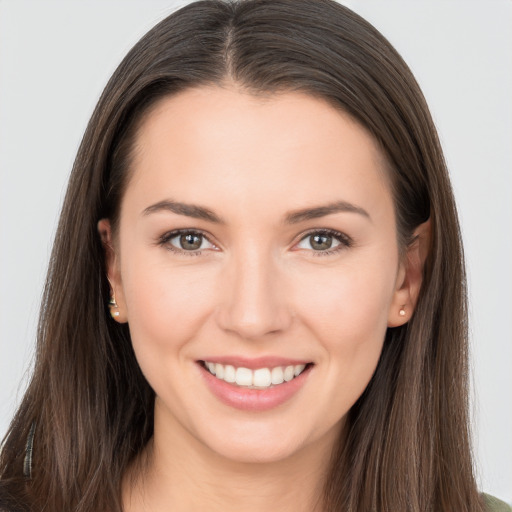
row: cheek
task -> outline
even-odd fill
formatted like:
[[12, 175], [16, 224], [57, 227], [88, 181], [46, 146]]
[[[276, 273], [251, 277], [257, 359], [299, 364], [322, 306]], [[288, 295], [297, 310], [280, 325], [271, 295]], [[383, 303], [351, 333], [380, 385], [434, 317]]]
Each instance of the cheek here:
[[176, 353], [185, 355], [188, 344], [195, 336], [208, 315], [211, 298], [208, 275], [189, 265], [171, 267], [163, 261], [151, 262], [147, 255], [140, 258], [132, 257], [129, 263], [123, 270], [123, 286], [133, 347], [139, 358], [154, 358], [155, 362], [169, 354], [168, 365], [176, 364]]
[[[365, 263], [361, 261], [353, 265], [347, 264], [323, 273], [316, 272], [309, 276], [304, 272], [301, 286], [296, 290], [301, 297], [297, 300], [301, 304], [303, 313], [308, 319], [309, 323], [326, 334], [321, 338], [328, 339], [335, 337], [344, 340], [364, 339], [364, 334], [373, 331], [384, 332], [387, 325], [388, 312], [394, 292], [394, 277], [396, 270], [391, 260], [388, 266], [383, 261], [369, 261]], [[382, 271], [387, 267], [388, 271]]]
[[[323, 277], [317, 273], [307, 287], [301, 289], [302, 319], [321, 344], [325, 357], [325, 375], [331, 384], [331, 394], [328, 401], [334, 405], [338, 404], [338, 409], [346, 412], [363, 392], [372, 376], [380, 356], [387, 327], [388, 313], [394, 290], [395, 261], [391, 257], [388, 265], [382, 261], [368, 260], [365, 264], [349, 265], [332, 272], [326, 273]], [[383, 272], [383, 268], [387, 268], [388, 272]]]

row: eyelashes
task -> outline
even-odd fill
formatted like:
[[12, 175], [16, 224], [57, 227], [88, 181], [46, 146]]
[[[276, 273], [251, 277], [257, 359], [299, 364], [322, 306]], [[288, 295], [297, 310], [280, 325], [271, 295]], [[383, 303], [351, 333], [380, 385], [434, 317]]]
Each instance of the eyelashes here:
[[[353, 245], [352, 239], [345, 234], [332, 229], [324, 229], [311, 231], [303, 234], [301, 239], [297, 245], [302, 249], [311, 249], [314, 256], [323, 256], [333, 254], [350, 247]], [[305, 246], [302, 244], [309, 245], [309, 247]]]
[[[217, 248], [214, 244], [210, 242], [207, 236], [203, 232], [189, 229], [182, 229], [165, 233], [159, 240], [158, 244], [164, 246], [171, 251], [188, 256], [198, 256], [206, 249]], [[182, 246], [181, 248], [172, 244], [175, 239], [175, 243]], [[209, 247], [203, 247], [205, 241]]]
[[[353, 246], [353, 240], [347, 235], [341, 232], [330, 229], [314, 229], [300, 235], [300, 240], [293, 246], [303, 250], [309, 250], [313, 256], [327, 256], [336, 254], [343, 250]], [[168, 232], [159, 238], [157, 243], [170, 251], [179, 255], [188, 256], [199, 256], [206, 250], [211, 249], [218, 250], [217, 246], [211, 242], [207, 235], [203, 232], [199, 230], [189, 229], [181, 229]]]

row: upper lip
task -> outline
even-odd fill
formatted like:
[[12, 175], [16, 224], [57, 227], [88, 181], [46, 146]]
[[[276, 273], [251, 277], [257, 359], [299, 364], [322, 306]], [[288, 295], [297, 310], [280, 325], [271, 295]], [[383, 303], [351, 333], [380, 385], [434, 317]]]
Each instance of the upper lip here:
[[292, 366], [311, 363], [310, 360], [273, 356], [266, 356], [254, 358], [247, 358], [247, 357], [228, 355], [230, 356], [218, 356], [206, 357], [200, 361], [202, 361], [227, 365], [231, 365], [238, 368], [241, 367], [247, 368], [252, 370], [262, 368], [272, 368], [282, 366]]

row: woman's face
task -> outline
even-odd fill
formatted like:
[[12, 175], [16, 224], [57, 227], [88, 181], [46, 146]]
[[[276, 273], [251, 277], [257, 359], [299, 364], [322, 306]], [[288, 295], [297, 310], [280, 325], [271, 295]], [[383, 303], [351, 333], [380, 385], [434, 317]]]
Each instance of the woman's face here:
[[[335, 442], [347, 413], [365, 389], [377, 365], [387, 327], [407, 321], [398, 311], [408, 302], [406, 270], [399, 260], [393, 203], [382, 157], [372, 137], [358, 124], [323, 101], [301, 93], [287, 93], [259, 98], [229, 87], [204, 87], [188, 90], [160, 102], [144, 120], [137, 137], [131, 176], [121, 207], [119, 231], [109, 269], [121, 315], [128, 321], [134, 349], [141, 369], [156, 394], [155, 428], [176, 439], [188, 439], [218, 454], [239, 461], [269, 461], [283, 459], [319, 442]], [[100, 229], [109, 234], [108, 221], [100, 221]]]

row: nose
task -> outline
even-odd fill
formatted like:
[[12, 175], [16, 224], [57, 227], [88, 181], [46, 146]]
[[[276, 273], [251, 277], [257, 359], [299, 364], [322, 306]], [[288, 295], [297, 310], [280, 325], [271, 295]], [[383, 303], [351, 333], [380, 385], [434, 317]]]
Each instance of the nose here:
[[282, 273], [268, 252], [253, 249], [233, 257], [231, 262], [226, 267], [222, 277], [221, 288], [221, 301], [217, 316], [220, 327], [224, 330], [236, 334], [244, 339], [255, 340], [284, 331], [290, 326], [294, 315], [287, 301], [287, 291]]

